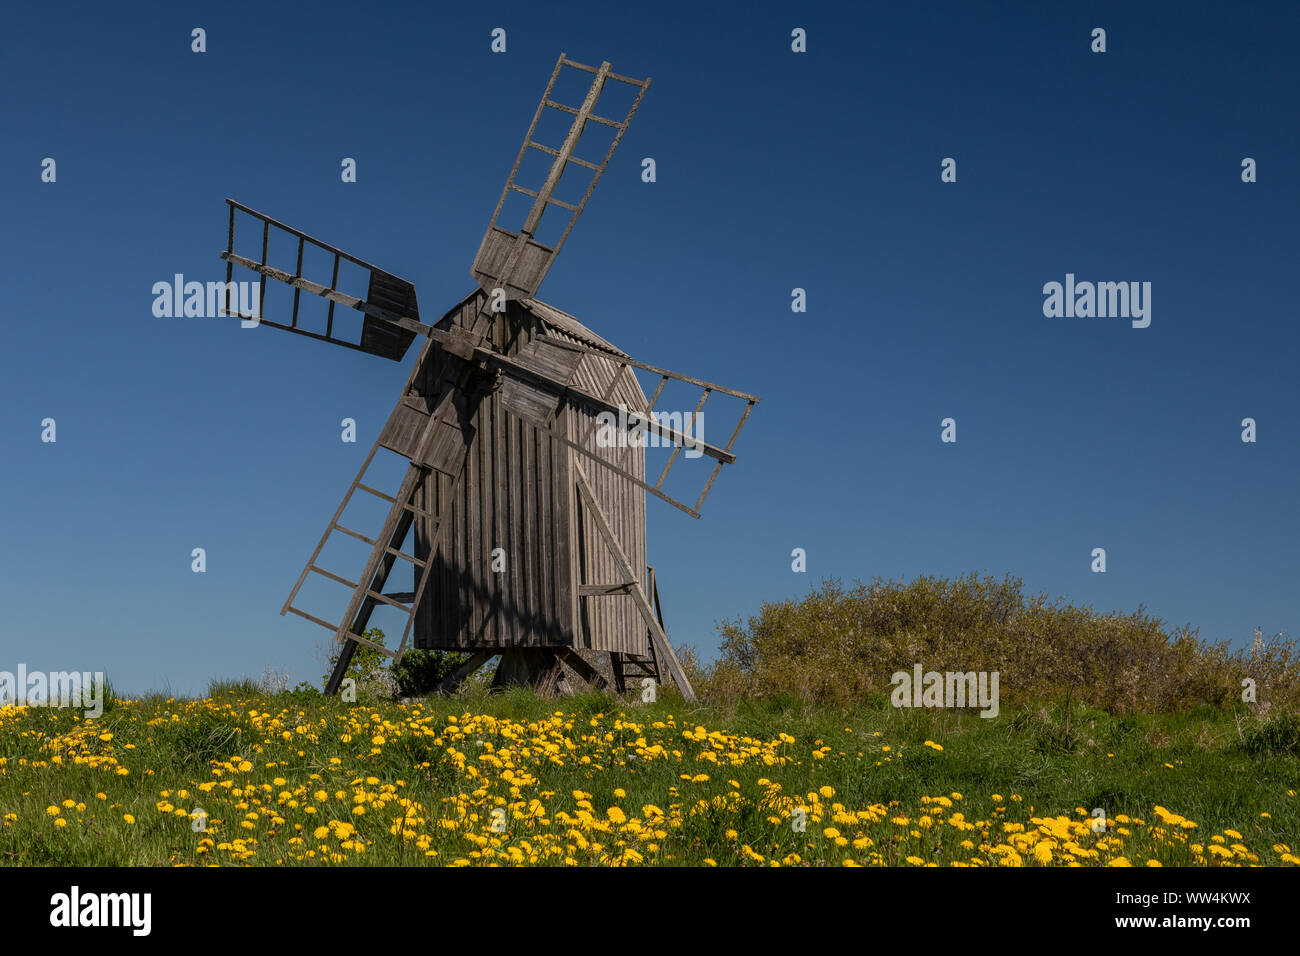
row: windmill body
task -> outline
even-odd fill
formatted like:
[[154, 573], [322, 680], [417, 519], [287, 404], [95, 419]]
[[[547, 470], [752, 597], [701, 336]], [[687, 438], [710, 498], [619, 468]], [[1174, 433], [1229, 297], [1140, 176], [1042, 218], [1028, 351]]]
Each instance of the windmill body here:
[[[293, 288], [289, 322], [258, 312], [259, 323], [397, 361], [422, 337], [421, 351], [396, 405], [282, 608], [331, 630], [340, 649], [327, 690], [335, 692], [376, 608], [395, 608], [406, 617], [399, 647], [382, 651], [399, 658], [407, 647], [470, 652], [468, 663], [447, 681], [447, 689], [498, 654], [497, 682], [519, 681], [554, 690], [583, 682], [622, 690], [630, 678], [674, 681], [689, 700], [694, 694], [667, 640], [653, 569], [646, 566], [646, 495], [654, 495], [695, 517], [722, 466], [736, 461], [732, 448], [757, 397], [638, 362], [565, 313], [534, 296], [605, 169], [649, 83], [569, 60], [561, 54], [470, 271], [480, 286], [431, 325], [421, 321], [413, 284], [230, 199], [226, 284], [236, 264]], [[654, 419], [655, 404], [670, 381], [700, 390], [696, 414], [712, 394], [742, 401], [744, 408], [725, 448], [714, 446]], [[665, 481], [685, 448], [710, 459], [713, 469], [693, 505], [665, 491]], [[323, 580], [352, 591], [345, 610], [331, 622], [297, 601], [308, 580]], [[600, 416], [617, 414], [623, 428], [673, 448], [657, 478], [648, 475], [644, 442], [603, 440]], [[592, 75], [585, 99], [576, 107], [550, 99], [557, 79], [565, 67]], [[596, 111], [607, 83], [633, 87], [636, 99], [621, 121]], [[580, 158], [577, 147], [589, 123], [616, 130], [602, 162]], [[343, 540], [369, 549], [359, 573], [327, 565], [330, 545]], [[354, 499], [378, 503], [387, 513], [378, 529], [350, 527], [344, 520]], [[563, 142], [550, 146], [533, 138], [545, 110], [573, 117]], [[531, 188], [515, 180], [530, 149], [551, 158], [545, 179]], [[554, 192], [567, 169], [591, 176], [580, 202], [563, 202]], [[394, 487], [383, 488], [371, 474], [377, 456], [396, 456], [404, 471]], [[516, 231], [498, 221], [511, 194], [527, 196], [532, 206]], [[329, 302], [323, 328], [299, 321], [303, 292]], [[535, 237], [548, 213], [566, 218], [558, 242], [548, 246]], [[366, 272], [365, 298], [340, 289], [340, 268]], [[332, 271], [309, 278], [304, 262], [332, 260]], [[362, 313], [360, 328], [349, 328], [339, 304]], [[636, 372], [659, 382], [648, 399]], [[609, 671], [591, 666], [593, 653], [609, 655]], [[287, 239], [297, 261], [272, 254]], [[412, 582], [410, 592], [392, 589], [403, 573]], [[235, 240], [254, 228], [252, 249]]]
[[[646, 652], [644, 624], [630, 602], [615, 599], [587, 600], [579, 586], [621, 581], [609, 550], [595, 547], [601, 536], [590, 514], [582, 514], [575, 478], [584, 456], [546, 429], [508, 411], [510, 384], [479, 397], [468, 423], [472, 433], [459, 483], [454, 476], [433, 470], [422, 482], [415, 502], [438, 519], [415, 518], [416, 556], [433, 560], [431, 576], [414, 623], [414, 646], [421, 649], [474, 650], [558, 645], [637, 654]], [[531, 300], [511, 303], [492, 324], [485, 338], [503, 354], [516, 358], [535, 339], [573, 341], [622, 356], [571, 317]], [[619, 475], [593, 465], [588, 478], [623, 552], [634, 567], [645, 569], [645, 493]], [[599, 395], [613, 384], [610, 401], [642, 412], [647, 401], [631, 371], [593, 353], [567, 353], [577, 360], [574, 381]], [[591, 409], [565, 404], [550, 428], [575, 441], [585, 436], [587, 451], [638, 477], [644, 477], [645, 449], [629, 445], [600, 448]], [[435, 391], [442, 367], [432, 348], [416, 368], [403, 402], [423, 402]], [[381, 434], [380, 441], [400, 453], [417, 434], [418, 420], [398, 407]], [[479, 312], [480, 291], [437, 323], [437, 327], [466, 326]]]

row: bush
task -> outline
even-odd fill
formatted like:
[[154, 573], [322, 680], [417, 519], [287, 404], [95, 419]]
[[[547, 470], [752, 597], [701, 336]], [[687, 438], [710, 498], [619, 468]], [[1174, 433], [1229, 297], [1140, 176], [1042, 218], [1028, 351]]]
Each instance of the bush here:
[[[385, 699], [425, 696], [435, 692], [442, 681], [468, 659], [469, 655], [453, 652], [407, 650], [397, 664], [390, 664], [391, 658], [374, 648], [364, 644], [357, 645], [346, 675], [355, 680], [359, 697]], [[369, 628], [362, 636], [381, 646], [385, 646], [386, 635], [380, 628]], [[330, 661], [331, 672], [337, 657], [336, 650]]]
[[401, 696], [408, 697], [426, 696], [437, 691], [439, 685], [469, 658], [468, 654], [438, 651], [412, 650], [405, 653], [400, 661], [392, 667]]
[[719, 702], [792, 695], [810, 702], [850, 705], [890, 691], [891, 674], [921, 664], [926, 671], [998, 671], [1002, 703], [1058, 700], [1062, 706], [1061, 734], [1071, 730], [1071, 708], [1088, 705], [1113, 713], [1165, 711], [1240, 703], [1242, 677], [1254, 678], [1262, 696], [1279, 705], [1300, 700], [1300, 665], [1294, 641], [1260, 641], [1249, 653], [1203, 642], [1189, 626], [1170, 632], [1141, 607], [1129, 615], [1048, 601], [1046, 595], [1024, 596], [1020, 579], [1009, 576], [1001, 580], [971, 574], [951, 580], [921, 576], [908, 583], [878, 580], [848, 589], [830, 579], [802, 600], [764, 603], [756, 617], [719, 624], [722, 640], [720, 661], [705, 669], [689, 654], [688, 672], [700, 696]]

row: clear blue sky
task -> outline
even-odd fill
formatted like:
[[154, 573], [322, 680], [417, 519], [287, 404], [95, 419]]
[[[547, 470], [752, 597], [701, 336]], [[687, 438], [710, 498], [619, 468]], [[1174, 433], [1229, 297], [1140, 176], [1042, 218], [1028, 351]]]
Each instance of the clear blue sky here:
[[[231, 319], [154, 318], [155, 281], [222, 279], [227, 195], [415, 281], [424, 317], [435, 317], [474, 287], [467, 269], [558, 52], [654, 81], [628, 134], [540, 294], [641, 359], [763, 396], [698, 522], [652, 500], [649, 535], [672, 640], [715, 653], [717, 620], [755, 612], [763, 601], [804, 595], [822, 579], [1012, 572], [1037, 589], [1105, 609], [1147, 609], [1217, 640], [1294, 629], [1300, 604], [1296, 475], [1300, 467], [1296, 294], [1300, 8], [1293, 4], [1023, 3], [987, 4], [560, 4], [261, 4], [12, 5], [5, 13], [0, 65], [0, 247], [7, 319], [0, 355], [0, 668], [104, 670], [123, 689], [199, 692], [209, 678], [287, 670], [294, 680], [318, 678], [318, 628], [278, 608], [397, 396], [415, 350], [403, 366], [267, 329], [246, 333]], [[1082, 280], [1152, 282], [1152, 325], [1143, 330], [1117, 319], [1045, 318], [1042, 287], [1070, 272]], [[339, 442], [339, 420], [357, 419], [358, 443]], [[958, 443], [940, 443], [940, 419], [957, 419]], [[340, 182], [342, 157], [358, 159], [358, 183]], [[1090, 53], [1090, 30], [1105, 27], [1109, 52]], [[942, 158], [958, 160], [958, 183], [940, 183]], [[206, 28], [208, 53], [189, 52], [194, 26]], [[507, 53], [489, 52], [492, 28], [507, 29]], [[807, 29], [808, 53], [790, 52], [792, 28]], [[790, 312], [792, 288], [807, 289], [808, 313]], [[1108, 573], [1090, 572], [1092, 548], [1107, 549]], [[1241, 182], [1242, 157], [1257, 159], [1259, 182]], [[1244, 416], [1258, 421], [1258, 443], [1239, 440]], [[43, 418], [57, 419], [57, 444], [39, 441]], [[42, 158], [57, 159], [57, 183], [40, 182]], [[190, 572], [192, 548], [206, 548], [208, 572]], [[807, 549], [808, 573], [791, 572], [792, 548]], [[640, 181], [645, 156], [656, 158], [658, 182]]]

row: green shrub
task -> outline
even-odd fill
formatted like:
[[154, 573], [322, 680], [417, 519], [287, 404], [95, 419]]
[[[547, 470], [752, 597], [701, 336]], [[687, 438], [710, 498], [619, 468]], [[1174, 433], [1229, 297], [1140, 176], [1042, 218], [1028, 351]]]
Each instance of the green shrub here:
[[397, 681], [400, 695], [404, 697], [422, 697], [436, 692], [440, 684], [458, 668], [469, 659], [469, 655], [464, 653], [418, 650], [406, 651], [399, 663], [393, 666], [393, 673]]
[[889, 693], [891, 676], [921, 663], [926, 671], [998, 671], [1002, 705], [1051, 700], [1062, 706], [1058, 736], [1065, 742], [1075, 737], [1078, 707], [1095, 707], [1112, 714], [1183, 710], [1201, 706], [1224, 707], [1239, 703], [1243, 676], [1255, 679], [1263, 699], [1280, 705], [1300, 701], [1300, 660], [1294, 640], [1259, 641], [1251, 651], [1230, 651], [1226, 644], [1203, 643], [1189, 626], [1171, 631], [1140, 607], [1132, 613], [1101, 612], [1023, 593], [1021, 580], [1010, 576], [1000, 580], [971, 574], [950, 580], [921, 576], [907, 583], [879, 580], [845, 589], [838, 580], [828, 580], [803, 599], [764, 603], [757, 615], [720, 624], [722, 657], [711, 667], [702, 667], [688, 649], [682, 662], [699, 694], [715, 703], [786, 695], [812, 702], [850, 706]]

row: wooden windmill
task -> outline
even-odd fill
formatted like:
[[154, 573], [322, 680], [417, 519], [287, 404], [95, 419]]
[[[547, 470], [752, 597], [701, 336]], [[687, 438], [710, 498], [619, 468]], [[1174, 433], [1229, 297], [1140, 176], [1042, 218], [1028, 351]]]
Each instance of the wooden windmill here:
[[[536, 299], [535, 293], [596, 186], [650, 83], [572, 61], [561, 53], [470, 270], [479, 286], [432, 325], [421, 322], [413, 284], [229, 199], [226, 289], [235, 264], [293, 287], [288, 324], [226, 308], [229, 314], [400, 362], [418, 336], [426, 339], [401, 396], [282, 608], [326, 627], [341, 646], [326, 691], [337, 692], [357, 644], [367, 644], [399, 659], [407, 647], [470, 652], [449, 688], [499, 653], [498, 679], [555, 687], [575, 678], [598, 685], [609, 683], [585, 651], [608, 652], [616, 690], [631, 676], [673, 680], [689, 700], [695, 696], [666, 636], [653, 570], [645, 565], [646, 492], [696, 517], [722, 465], [734, 463], [733, 444], [758, 398], [635, 361], [571, 316]], [[738, 419], [724, 448], [709, 444], [653, 411], [666, 385], [674, 381], [699, 390], [696, 414], [713, 393], [739, 401]], [[332, 623], [293, 604], [313, 575], [351, 592], [345, 611]], [[697, 497], [690, 504], [664, 490], [670, 470], [684, 457], [710, 457], [713, 466]], [[398, 648], [385, 649], [364, 638], [373, 611], [391, 606], [407, 616]], [[363, 543], [369, 554], [350, 577], [320, 560], [328, 543], [342, 536]], [[380, 527], [360, 530], [343, 524], [344, 512], [359, 493], [387, 511]], [[585, 99], [575, 107], [551, 100], [557, 80], [566, 69], [591, 75]], [[399, 455], [404, 471], [395, 489], [381, 490], [367, 474], [379, 453]], [[614, 130], [602, 161], [584, 160], [574, 153], [590, 123]], [[631, 88], [631, 104], [622, 120], [598, 115], [598, 99], [615, 84]], [[562, 143], [547, 145], [533, 139], [546, 110], [572, 117]], [[530, 150], [551, 158], [544, 181], [532, 189], [515, 181]], [[562, 176], [576, 168], [591, 177], [579, 202], [564, 202], [554, 194]], [[323, 329], [298, 320], [303, 291], [329, 300]], [[532, 200], [526, 216], [514, 232], [497, 221], [514, 193]], [[256, 258], [236, 253], [236, 220], [260, 232], [261, 254]], [[645, 436], [672, 449], [656, 481], [646, 474]], [[364, 299], [339, 290], [340, 266], [367, 273]], [[548, 246], [536, 237], [544, 214], [568, 217], [558, 241]], [[304, 255], [333, 264], [329, 284], [304, 277]], [[411, 592], [384, 590], [398, 561], [410, 566]], [[296, 246], [296, 264], [271, 265], [271, 246]], [[350, 336], [334, 305], [346, 305], [364, 314]], [[633, 369], [660, 380], [648, 400]], [[613, 416], [626, 441], [607, 441]]]

